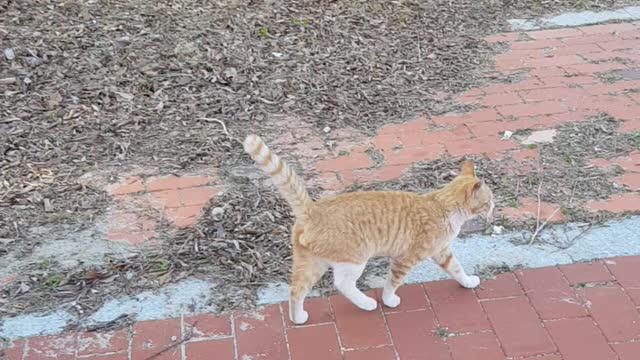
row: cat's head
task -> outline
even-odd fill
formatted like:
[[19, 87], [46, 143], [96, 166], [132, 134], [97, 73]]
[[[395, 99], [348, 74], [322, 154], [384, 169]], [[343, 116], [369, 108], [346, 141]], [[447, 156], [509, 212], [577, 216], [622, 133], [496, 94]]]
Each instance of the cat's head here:
[[468, 160], [462, 163], [460, 174], [454, 181], [458, 190], [458, 195], [462, 201], [461, 202], [467, 211], [473, 216], [481, 216], [489, 220], [492, 218], [494, 209], [494, 197], [492, 192], [488, 185], [483, 181], [477, 178], [475, 174], [475, 166], [472, 161]]

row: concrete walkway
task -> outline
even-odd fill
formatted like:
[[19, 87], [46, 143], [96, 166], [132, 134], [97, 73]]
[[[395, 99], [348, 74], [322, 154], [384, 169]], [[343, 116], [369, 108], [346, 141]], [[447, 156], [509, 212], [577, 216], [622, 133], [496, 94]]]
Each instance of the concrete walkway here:
[[[383, 307], [371, 312], [359, 311], [341, 295], [307, 300], [310, 321], [305, 326], [293, 326], [286, 315], [287, 303], [271, 305], [247, 312], [219, 315], [207, 314], [196, 316], [139, 322], [127, 328], [107, 333], [85, 333], [15, 340], [5, 354], [8, 360], [57, 359], [136, 360], [247, 360], [251, 359], [278, 360], [393, 360], [398, 359], [465, 360], [539, 359], [552, 360], [637, 360], [640, 347], [640, 255], [563, 266], [523, 270], [498, 275], [494, 280], [485, 281], [475, 290], [463, 289], [451, 280], [405, 285], [398, 291], [403, 303], [395, 310]], [[369, 293], [380, 300], [380, 290]]]

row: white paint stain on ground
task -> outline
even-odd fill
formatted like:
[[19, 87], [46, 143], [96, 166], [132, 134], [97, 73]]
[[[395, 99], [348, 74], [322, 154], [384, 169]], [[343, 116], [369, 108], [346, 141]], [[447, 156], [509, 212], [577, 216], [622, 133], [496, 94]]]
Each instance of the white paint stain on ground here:
[[79, 352], [83, 352], [90, 348], [97, 349], [103, 349], [101, 350], [108, 349], [110, 346], [112, 337], [114, 336], [113, 333], [105, 333], [95, 332], [92, 337], [85, 337], [78, 339], [78, 348]]
[[508, 21], [514, 31], [526, 31], [543, 29], [548, 28], [567, 27], [588, 25], [617, 20], [627, 21], [634, 20], [640, 20], [640, 6], [630, 6], [625, 8], [596, 12], [592, 11], [572, 12], [564, 13], [559, 15], [534, 19], [513, 19]]

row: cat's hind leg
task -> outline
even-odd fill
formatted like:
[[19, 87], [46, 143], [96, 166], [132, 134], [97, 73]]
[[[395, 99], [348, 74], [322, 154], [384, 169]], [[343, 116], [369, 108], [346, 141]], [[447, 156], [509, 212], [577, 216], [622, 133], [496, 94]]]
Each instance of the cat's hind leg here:
[[480, 282], [479, 277], [471, 275], [472, 276], [467, 275], [459, 262], [453, 254], [450, 248], [446, 248], [446, 249], [437, 254], [433, 256], [434, 261], [437, 263], [450, 275], [463, 287], [468, 288], [474, 288], [478, 286]]
[[307, 295], [313, 286], [322, 276], [328, 269], [328, 264], [320, 259], [316, 258], [304, 249], [298, 249], [294, 246], [292, 271], [290, 287], [289, 312], [290, 320], [295, 324], [304, 324], [308, 319], [308, 314], [304, 309], [304, 302]]
[[419, 262], [419, 258], [413, 256], [407, 257], [401, 256], [392, 258], [391, 261], [390, 271], [387, 280], [383, 289], [382, 298], [383, 302], [387, 307], [394, 308], [398, 306], [401, 301], [400, 297], [396, 294], [396, 290], [401, 286], [404, 278], [409, 272], [413, 266]]
[[366, 264], [366, 262], [362, 264], [342, 263], [335, 263], [331, 264], [333, 269], [334, 283], [335, 287], [347, 298], [355, 305], [359, 308], [364, 310], [371, 311], [377, 308], [377, 301], [366, 295], [356, 287], [356, 283], [362, 274]]

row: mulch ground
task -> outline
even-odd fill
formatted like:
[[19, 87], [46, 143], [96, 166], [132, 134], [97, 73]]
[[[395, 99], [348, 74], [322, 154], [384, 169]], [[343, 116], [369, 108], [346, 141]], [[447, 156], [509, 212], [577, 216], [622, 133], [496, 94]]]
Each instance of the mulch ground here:
[[[249, 164], [238, 142], [249, 130], [274, 138], [283, 130], [271, 123], [274, 116], [287, 115], [311, 122], [316, 130], [354, 128], [368, 134], [388, 122], [401, 122], [424, 113], [436, 114], [466, 108], [452, 100], [456, 93], [491, 82], [515, 80], [492, 69], [492, 58], [502, 47], [485, 42], [482, 37], [506, 30], [506, 18], [539, 16], [568, 9], [601, 9], [633, 1], [412, 1], [278, 1], [272, 2], [228, 1], [223, 4], [200, 1], [102, 1], [94, 3], [30, 0], [0, 2], [0, 38], [4, 47], [0, 60], [1, 106], [0, 133], [0, 256], [10, 247], [20, 249], [24, 258], [43, 240], [30, 229], [43, 225], [82, 228], [103, 214], [112, 199], [100, 188], [82, 185], [81, 176], [100, 170], [111, 180], [141, 164], [150, 164], [163, 173], [183, 173], [205, 168], [218, 168], [227, 189], [212, 207], [225, 207], [222, 219], [210, 218], [164, 242], [161, 250], [136, 260], [116, 261], [98, 269], [77, 269], [59, 274], [54, 264], [34, 264], [26, 270], [39, 278], [26, 289], [20, 283], [8, 289], [0, 304], [0, 315], [48, 308], [51, 302], [81, 298], [74, 310], [87, 314], [103, 300], [105, 293], [134, 292], [193, 274], [215, 273], [235, 288], [230, 306], [251, 306], [254, 288], [267, 281], [285, 280], [289, 259], [287, 227], [291, 220], [288, 208], [271, 188], [256, 188], [252, 182], [232, 172], [236, 166]], [[517, 182], [508, 182], [496, 161], [483, 166], [492, 185], [503, 190], [505, 203], [520, 191], [534, 191], [543, 180], [549, 196], [569, 198], [576, 195], [553, 192], [557, 181], [564, 181], [572, 167], [557, 163], [573, 161], [592, 149], [593, 141], [610, 144], [614, 122], [604, 121], [560, 133], [572, 147], [544, 149], [556, 172], [543, 179], [533, 177]], [[430, 179], [427, 171], [414, 171], [400, 180], [378, 186], [410, 189], [435, 187], [446, 180], [453, 163], [442, 161], [419, 166], [439, 168]], [[597, 173], [592, 192], [579, 192], [596, 199], [610, 195]], [[635, 145], [638, 139], [627, 138], [600, 148], [610, 153]], [[211, 243], [197, 241], [214, 235], [226, 241]]]

